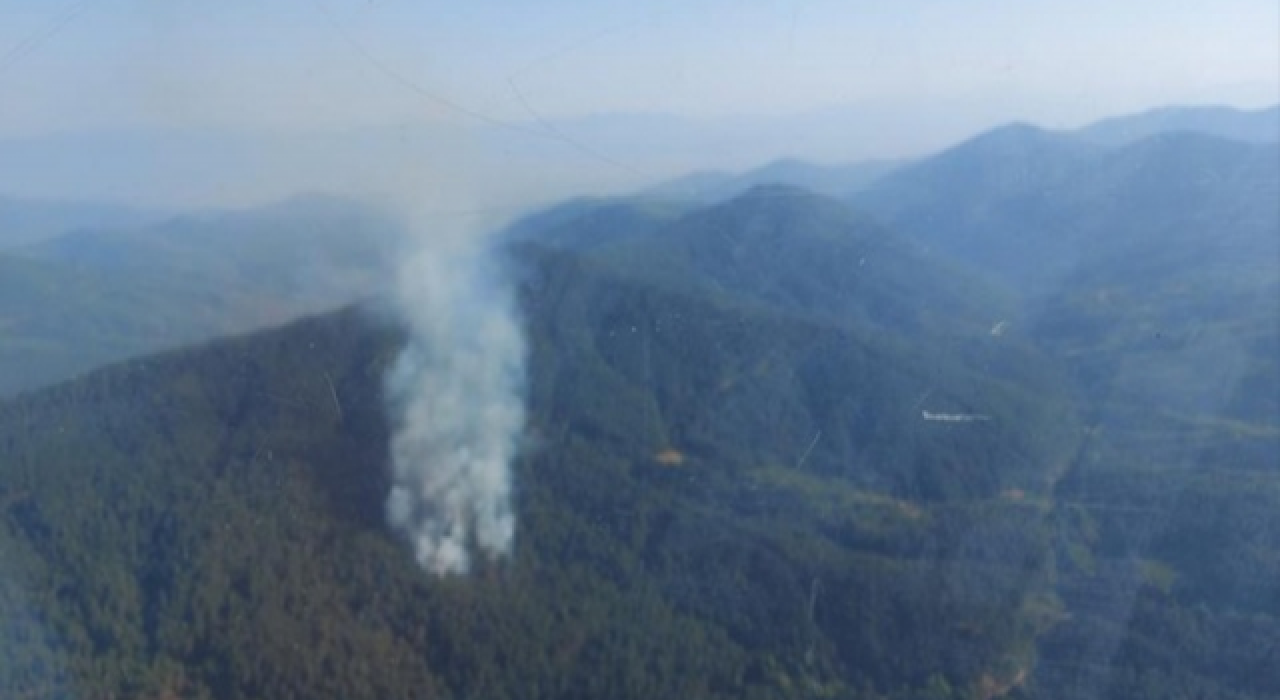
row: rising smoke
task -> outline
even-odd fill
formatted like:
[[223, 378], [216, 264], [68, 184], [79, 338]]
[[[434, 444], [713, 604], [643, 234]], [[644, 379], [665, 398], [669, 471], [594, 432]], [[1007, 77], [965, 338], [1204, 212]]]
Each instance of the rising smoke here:
[[407, 258], [400, 271], [396, 295], [397, 307], [408, 328], [408, 342], [385, 379], [393, 423], [391, 443], [392, 488], [386, 505], [389, 523], [409, 537], [420, 565], [438, 575], [467, 573], [475, 551], [497, 558], [510, 552], [516, 526], [511, 501], [511, 463], [516, 454], [526, 418], [522, 398], [525, 346], [509, 286], [502, 284], [485, 256], [472, 245], [433, 244]]

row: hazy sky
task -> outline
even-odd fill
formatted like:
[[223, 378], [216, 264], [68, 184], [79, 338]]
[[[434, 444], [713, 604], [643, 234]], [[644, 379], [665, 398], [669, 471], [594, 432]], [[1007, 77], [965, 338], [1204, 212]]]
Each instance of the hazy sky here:
[[431, 2], [405, 0], [0, 0], [0, 192], [33, 196], [105, 198], [157, 204], [258, 201], [301, 189], [438, 191], [440, 199], [531, 200], [572, 192], [627, 190], [691, 168], [741, 168], [789, 154], [826, 162], [920, 155], [1014, 118], [1060, 128], [1159, 105], [1215, 103], [1255, 108], [1280, 102], [1280, 6], [1273, 0], [1078, 0], [1067, 2], [776, 0], [580, 0]]
[[441, 3], [404, 0], [95, 0], [87, 2], [0, 1], [0, 135], [29, 134], [52, 130], [161, 124], [338, 127], [436, 119], [475, 119], [446, 105], [499, 120], [636, 111], [698, 116], [787, 113], [849, 103], [945, 100], [996, 94], [1044, 118], [1071, 121], [1157, 104], [1223, 102], [1253, 107], [1276, 102], [1280, 93], [1280, 7], [1274, 0], [1006, 2], [901, 2], [693, 0], [634, 2], [612, 0]]

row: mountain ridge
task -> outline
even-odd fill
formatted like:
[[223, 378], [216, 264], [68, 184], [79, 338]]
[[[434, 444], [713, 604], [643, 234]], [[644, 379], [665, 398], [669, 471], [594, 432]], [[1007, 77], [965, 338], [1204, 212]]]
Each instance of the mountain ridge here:
[[220, 335], [278, 323], [300, 313], [312, 312], [375, 294], [383, 287], [392, 255], [405, 241], [398, 223], [369, 207], [345, 200], [312, 196], [260, 209], [176, 217], [134, 229], [82, 229], [0, 253], [10, 273], [4, 281], [6, 297], [0, 301], [0, 324], [8, 341], [0, 346], [0, 396], [40, 386], [108, 362]]
[[[517, 223], [494, 245], [511, 277], [527, 345], [528, 444], [511, 465], [517, 534], [510, 557], [477, 558], [471, 577], [430, 578], [385, 520], [388, 450], [386, 375], [408, 338], [384, 299], [267, 330], [126, 361], [0, 403], [0, 691], [61, 697], [831, 698], [909, 700], [1006, 695], [1018, 699], [1274, 698], [1280, 686], [1267, 642], [1280, 634], [1280, 463], [1280, 331], [1280, 224], [1278, 147], [1173, 130], [1113, 148], [1023, 124], [1003, 128], [897, 171], [848, 202], [785, 186], [762, 186], [718, 203], [676, 203], [640, 198], [579, 199]], [[64, 301], [103, 295], [96, 277], [112, 260], [83, 250], [81, 288], [67, 287], [61, 262], [0, 255], [0, 283]], [[0, 288], [0, 324], [20, 316], [22, 305]], [[216, 215], [183, 230], [217, 232]]]
[[1074, 134], [1084, 139], [1111, 146], [1122, 145], [1164, 132], [1184, 131], [1202, 133], [1226, 139], [1258, 143], [1280, 143], [1280, 105], [1252, 109], [1242, 109], [1218, 106], [1178, 106], [1161, 107], [1134, 114], [1104, 119], [1075, 130]]
[[[1043, 499], [1075, 434], [1071, 408], [1049, 379], [1037, 390], [988, 377], [977, 357], [938, 358], [931, 345], [907, 346], [885, 333], [798, 317], [784, 306], [747, 306], [619, 275], [606, 259], [527, 245], [518, 249], [521, 299], [530, 344], [529, 410], [540, 447], [516, 461], [518, 538], [511, 560], [482, 563], [471, 580], [430, 580], [382, 524], [388, 427], [382, 412], [382, 381], [404, 338], [383, 316], [355, 308], [268, 331], [113, 366], [72, 382], [0, 403], [0, 481], [7, 502], [0, 540], [31, 577], [30, 589], [60, 588], [65, 604], [39, 597], [5, 618], [29, 641], [9, 658], [68, 669], [35, 678], [60, 688], [228, 697], [339, 692], [348, 698], [399, 695], [529, 697], [630, 697], [691, 693], [703, 697], [851, 696], [857, 688], [924, 687], [934, 675], [970, 689], [1028, 662], [1031, 644], [1049, 625], [1004, 600], [1048, 603]], [[919, 408], [935, 411], [984, 411], [993, 420], [969, 427], [931, 423]], [[6, 688], [31, 689], [32, 678], [0, 662]], [[917, 640], [909, 656], [884, 645], [886, 639]], [[730, 202], [728, 209], [778, 206], [767, 199]], [[805, 212], [815, 201], [787, 196], [787, 206]], [[954, 582], [941, 596], [931, 583], [941, 578]], [[986, 455], [962, 465], [959, 454]], [[150, 601], [146, 608], [108, 601]]]

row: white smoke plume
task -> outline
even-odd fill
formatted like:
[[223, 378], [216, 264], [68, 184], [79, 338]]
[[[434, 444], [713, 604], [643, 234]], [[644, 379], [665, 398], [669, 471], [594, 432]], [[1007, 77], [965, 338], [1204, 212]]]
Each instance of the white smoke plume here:
[[392, 415], [391, 459], [392, 487], [386, 506], [389, 523], [409, 537], [420, 565], [436, 575], [466, 574], [476, 551], [494, 559], [509, 553], [514, 537], [511, 463], [516, 454], [526, 421], [523, 400], [525, 346], [510, 287], [502, 284], [485, 257], [474, 247], [436, 243], [407, 258], [401, 268], [396, 293], [397, 308], [408, 328], [408, 342], [385, 379]]

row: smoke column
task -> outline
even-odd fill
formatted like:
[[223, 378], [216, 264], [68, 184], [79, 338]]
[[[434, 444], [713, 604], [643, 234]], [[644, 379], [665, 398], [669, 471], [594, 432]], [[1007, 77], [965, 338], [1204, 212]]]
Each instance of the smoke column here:
[[493, 558], [509, 553], [516, 528], [511, 502], [511, 466], [524, 428], [523, 388], [525, 347], [510, 288], [500, 283], [485, 259], [471, 246], [437, 243], [409, 257], [401, 267], [395, 299], [409, 334], [407, 344], [385, 379], [393, 426], [390, 450], [393, 485], [386, 505], [389, 524], [409, 537], [420, 565], [436, 575], [467, 573], [475, 550]]

